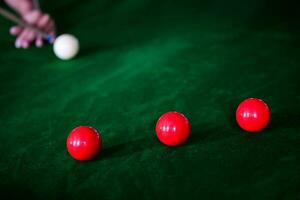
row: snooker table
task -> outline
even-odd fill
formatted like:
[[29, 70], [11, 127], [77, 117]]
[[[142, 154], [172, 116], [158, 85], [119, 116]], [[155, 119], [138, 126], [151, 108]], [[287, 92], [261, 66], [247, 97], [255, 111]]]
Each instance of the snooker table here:
[[[1, 94], [0, 99], [0, 199], [208, 199], [300, 199], [300, 17], [298, 1], [285, 0], [198, 0], [174, 1], [144, 0], [66, 0], [62, 1], [40, 0], [43, 10], [51, 14], [56, 20], [58, 33], [72, 33], [80, 39], [81, 49], [77, 57], [69, 61], [61, 61], [53, 55], [51, 44], [41, 48], [32, 47], [26, 50], [13, 48], [14, 38], [7, 34], [7, 30], [13, 24], [1, 18], [0, 59]], [[85, 162], [79, 162], [70, 157], [66, 150], [66, 139], [70, 131], [78, 125], [88, 125], [100, 130], [103, 141], [103, 149], [95, 159]], [[160, 115], [171, 110], [183, 112], [191, 122], [191, 134], [186, 144], [176, 147], [166, 147], [156, 139], [155, 124]], [[238, 104], [247, 97], [262, 98], [271, 108], [271, 122], [265, 130], [259, 133], [248, 133], [239, 128], [235, 120], [235, 111]]]

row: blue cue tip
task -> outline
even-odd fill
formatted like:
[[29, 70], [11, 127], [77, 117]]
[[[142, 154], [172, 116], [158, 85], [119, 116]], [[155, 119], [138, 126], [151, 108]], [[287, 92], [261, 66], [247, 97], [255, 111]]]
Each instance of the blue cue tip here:
[[51, 44], [54, 43], [55, 39], [56, 38], [52, 35], [47, 35], [45, 39], [45, 40]]

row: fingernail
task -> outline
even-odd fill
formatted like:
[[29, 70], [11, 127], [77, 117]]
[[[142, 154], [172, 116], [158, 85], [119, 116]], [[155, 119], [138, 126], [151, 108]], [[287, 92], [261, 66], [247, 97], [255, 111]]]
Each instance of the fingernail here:
[[15, 47], [18, 48], [22, 47], [21, 46], [20, 41], [18, 39], [15, 43]]
[[41, 42], [37, 42], [36, 45], [38, 47], [42, 47], [42, 43]]

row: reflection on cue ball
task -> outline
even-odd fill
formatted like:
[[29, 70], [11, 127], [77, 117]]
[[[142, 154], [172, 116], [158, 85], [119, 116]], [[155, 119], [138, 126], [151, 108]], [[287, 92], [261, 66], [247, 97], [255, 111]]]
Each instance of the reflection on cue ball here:
[[63, 60], [67, 60], [71, 59], [76, 56], [79, 50], [79, 42], [77, 38], [72, 35], [68, 34], [63, 34], [56, 38], [53, 47], [54, 52], [57, 57]]

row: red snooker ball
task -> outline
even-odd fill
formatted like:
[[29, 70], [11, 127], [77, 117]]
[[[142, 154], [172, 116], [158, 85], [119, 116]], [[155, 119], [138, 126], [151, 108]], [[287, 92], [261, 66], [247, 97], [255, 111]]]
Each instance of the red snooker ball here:
[[96, 156], [100, 151], [102, 146], [102, 141], [100, 136], [97, 131], [94, 128], [86, 126], [79, 126], [71, 131], [67, 139], [67, 149], [69, 153], [73, 158], [77, 160], [84, 161], [89, 160]]
[[168, 112], [164, 114], [158, 119], [156, 126], [156, 133], [159, 140], [164, 144], [168, 146], [176, 146], [181, 144], [185, 142], [189, 136], [190, 134], [190, 124], [187, 118], [182, 114], [178, 112]]
[[270, 120], [270, 110], [266, 103], [260, 99], [254, 98], [249, 98], [240, 103], [236, 111], [236, 120], [239, 126], [246, 131], [251, 132], [258, 132], [264, 129], [268, 124]]

